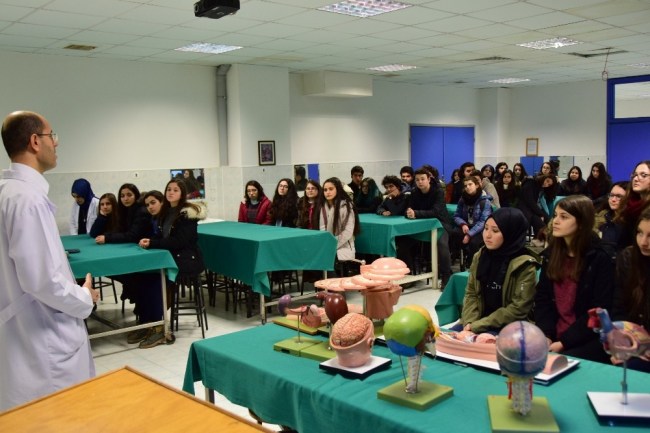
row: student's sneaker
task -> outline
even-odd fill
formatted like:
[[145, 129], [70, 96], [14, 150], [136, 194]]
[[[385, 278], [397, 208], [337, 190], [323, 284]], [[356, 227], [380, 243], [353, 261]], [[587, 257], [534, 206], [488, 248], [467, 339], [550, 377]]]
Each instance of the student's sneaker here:
[[150, 348], [154, 347], [161, 344], [173, 344], [175, 340], [173, 334], [170, 340], [166, 339], [163, 325], [158, 325], [153, 328], [151, 333], [143, 340], [140, 343], [139, 348], [143, 349]]
[[138, 329], [127, 334], [127, 343], [129, 344], [133, 344], [138, 343], [147, 338], [149, 334], [152, 330], [152, 328], [141, 328], [143, 329]]

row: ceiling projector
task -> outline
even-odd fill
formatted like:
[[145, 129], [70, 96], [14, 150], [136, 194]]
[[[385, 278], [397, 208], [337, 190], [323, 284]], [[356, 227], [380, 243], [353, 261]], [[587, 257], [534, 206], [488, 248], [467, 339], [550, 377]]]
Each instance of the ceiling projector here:
[[196, 17], [205, 17], [214, 19], [218, 19], [228, 15], [235, 14], [240, 8], [240, 0], [201, 0], [194, 4], [194, 12]]

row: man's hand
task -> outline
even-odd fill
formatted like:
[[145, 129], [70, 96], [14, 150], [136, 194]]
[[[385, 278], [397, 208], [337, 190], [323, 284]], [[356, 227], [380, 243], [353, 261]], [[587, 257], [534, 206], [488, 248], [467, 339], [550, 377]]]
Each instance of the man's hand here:
[[85, 281], [83, 285], [83, 287], [87, 288], [91, 296], [93, 303], [97, 303], [98, 302], [100, 297], [100, 293], [99, 291], [92, 288], [93, 283], [91, 274], [87, 273]]
[[97, 244], [105, 244], [105, 237], [104, 235], [100, 235], [96, 237], [95, 240]]
[[412, 208], [408, 208], [406, 211], [406, 217], [410, 219], [415, 219], [415, 213], [413, 209]]

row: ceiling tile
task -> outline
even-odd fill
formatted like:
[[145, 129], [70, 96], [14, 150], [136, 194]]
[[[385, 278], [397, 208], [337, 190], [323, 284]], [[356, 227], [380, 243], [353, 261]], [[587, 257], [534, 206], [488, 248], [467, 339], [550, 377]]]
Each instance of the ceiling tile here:
[[48, 3], [43, 9], [47, 10], [97, 16], [110, 17], [135, 9], [137, 4], [116, 0], [97, 0], [89, 1], [67, 0], [55, 0]]
[[47, 38], [60, 39], [69, 37], [80, 30], [76, 29], [50, 26], [15, 23], [4, 29], [3, 33], [14, 35], [21, 35], [26, 36]]
[[25, 17], [34, 11], [34, 9], [25, 7], [20, 7], [0, 4], [0, 16], [3, 20], [8, 21], [17, 21]]
[[456, 32], [468, 29], [486, 26], [492, 24], [492, 22], [465, 16], [456, 15], [452, 17], [432, 22], [419, 24], [418, 27], [424, 28], [441, 32]]
[[250, 1], [243, 5], [241, 5], [241, 9], [237, 12], [237, 17], [245, 19], [250, 19], [268, 22], [286, 18], [306, 11], [305, 7], [299, 7], [277, 4], [254, 0], [255, 1]]
[[43, 10], [43, 9], [34, 11], [34, 12], [20, 21], [28, 24], [49, 25], [70, 28], [83, 29], [97, 24], [106, 19], [103, 17], [60, 12]]
[[470, 1], [446, 0], [439, 0], [430, 2], [424, 4], [424, 6], [440, 10], [454, 13], [463, 14], [474, 12], [486, 9], [515, 3], [515, 0], [492, 0]]
[[495, 22], [506, 22], [514, 20], [533, 17], [537, 15], [542, 15], [552, 12], [552, 10], [523, 2], [514, 3], [475, 12], [468, 13], [467, 15], [472, 17]]
[[137, 35], [148, 35], [160, 32], [168, 28], [166, 25], [154, 23], [148, 23], [122, 19], [110, 19], [92, 27], [92, 30], [101, 32], [118, 33], [123, 33]]
[[618, 0], [616, 1], [604, 1], [597, 4], [582, 7], [578, 7], [566, 10], [566, 12], [590, 19], [595, 19], [620, 15], [646, 10], [648, 9], [648, 4], [646, 1], [628, 0]]

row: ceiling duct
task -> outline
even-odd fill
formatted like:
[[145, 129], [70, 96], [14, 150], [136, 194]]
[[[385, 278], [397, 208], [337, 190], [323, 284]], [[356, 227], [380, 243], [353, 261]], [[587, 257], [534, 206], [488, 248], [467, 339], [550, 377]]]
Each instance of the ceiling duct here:
[[303, 94], [309, 96], [340, 97], [368, 97], [373, 95], [373, 88], [372, 77], [368, 75], [323, 71], [303, 73]]

